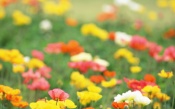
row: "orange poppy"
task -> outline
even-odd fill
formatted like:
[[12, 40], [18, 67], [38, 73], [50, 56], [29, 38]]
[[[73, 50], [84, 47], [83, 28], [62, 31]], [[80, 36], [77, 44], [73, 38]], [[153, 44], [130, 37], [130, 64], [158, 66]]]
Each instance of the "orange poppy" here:
[[118, 109], [118, 108], [120, 109], [124, 109], [126, 105], [127, 107], [128, 104], [124, 102], [120, 103], [114, 102], [112, 104], [113, 107]]
[[104, 76], [109, 77], [115, 77], [116, 73], [117, 72], [111, 71], [105, 70], [107, 71], [103, 72]]
[[103, 21], [110, 20], [115, 20], [116, 18], [116, 17], [115, 13], [108, 13], [104, 12], [104, 13], [99, 14], [97, 18], [99, 22], [100, 21], [103, 22]]
[[175, 37], [175, 29], [171, 29], [165, 33], [164, 36], [166, 38], [171, 38]]
[[115, 40], [115, 32], [110, 32], [109, 35], [109, 39], [111, 40]]
[[87, 108], [82, 108], [85, 109], [95, 109], [92, 107], [85, 107]]
[[21, 102], [11, 102], [13, 106], [21, 108], [24, 108], [28, 106], [28, 103], [24, 101], [19, 101]]
[[100, 83], [104, 80], [106, 79], [101, 75], [94, 75], [90, 77], [90, 80], [95, 83]]
[[70, 26], [77, 26], [78, 23], [76, 19], [71, 18], [67, 18], [66, 20], [66, 24]]
[[148, 82], [152, 82], [155, 83], [156, 82], [156, 78], [151, 74], [147, 74], [144, 76], [144, 80]]

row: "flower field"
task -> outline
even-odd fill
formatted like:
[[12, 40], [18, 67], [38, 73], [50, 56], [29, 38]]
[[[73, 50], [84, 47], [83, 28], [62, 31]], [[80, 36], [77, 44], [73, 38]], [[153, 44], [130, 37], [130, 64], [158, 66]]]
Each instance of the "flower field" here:
[[174, 74], [175, 70], [175, 0], [172, 0], [91, 0], [4, 0], [0, 0], [0, 109], [90, 109], [175, 109], [175, 78]]

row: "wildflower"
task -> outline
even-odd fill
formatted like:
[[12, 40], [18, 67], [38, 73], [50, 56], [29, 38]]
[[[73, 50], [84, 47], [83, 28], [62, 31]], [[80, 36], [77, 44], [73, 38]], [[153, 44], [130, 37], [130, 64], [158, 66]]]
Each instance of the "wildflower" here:
[[1, 63], [0, 65], [0, 69], [1, 71], [3, 67]]
[[25, 66], [20, 64], [14, 64], [13, 67], [13, 72], [16, 73], [23, 73], [25, 70]]
[[170, 98], [167, 94], [163, 93], [159, 93], [161, 92], [157, 93], [156, 92], [156, 97], [161, 101], [166, 101], [170, 100]]
[[149, 97], [151, 99], [157, 96], [156, 95], [156, 94], [162, 91], [161, 90], [158, 86], [152, 86], [148, 85], [146, 86], [142, 89], [142, 91], [144, 95]]
[[84, 52], [82, 52], [76, 55], [71, 56], [71, 61], [75, 62], [82, 61], [92, 61], [92, 57], [91, 54]]
[[41, 68], [36, 71], [37, 73], [38, 71], [40, 75], [46, 78], [51, 78], [51, 77], [50, 73], [52, 69], [49, 67], [45, 66]]
[[123, 103], [112, 102], [112, 105], [113, 107], [119, 109], [117, 108], [122, 109], [124, 109], [127, 105], [128, 107], [128, 103], [123, 102]]
[[110, 79], [112, 80], [107, 81], [103, 80], [101, 83], [102, 86], [106, 88], [113, 87], [117, 84], [117, 80], [114, 78]]
[[16, 102], [12, 102], [14, 101], [11, 102], [13, 106], [21, 108], [24, 108], [28, 106], [28, 103], [24, 101]]
[[157, 16], [156, 12], [152, 11], [148, 13], [148, 15], [149, 19], [155, 21], [153, 20], [157, 20]]
[[97, 56], [97, 57], [94, 58], [93, 62], [94, 62], [100, 65], [105, 67], [109, 66], [109, 62], [107, 62], [107, 61], [102, 59]]
[[50, 21], [46, 19], [41, 21], [39, 26], [41, 30], [46, 31], [50, 31], [52, 29], [52, 25]]
[[168, 6], [168, 4], [167, 0], [157, 0], [157, 5], [162, 8], [164, 8]]
[[153, 109], [161, 109], [161, 103], [157, 102], [156, 101], [153, 105]]
[[0, 20], [4, 18], [5, 17], [5, 13], [4, 9], [0, 8]]
[[169, 29], [164, 35], [165, 38], [171, 38], [175, 37], [175, 29]]
[[69, 96], [69, 94], [60, 89], [57, 88], [57, 89], [50, 90], [48, 93], [52, 99], [58, 101], [56, 100], [62, 101], [66, 100]]
[[43, 13], [54, 15], [58, 15], [58, 16], [62, 15], [68, 11], [71, 7], [71, 3], [67, 0], [60, 0], [60, 2], [58, 3], [56, 3], [52, 1], [48, 1], [44, 2], [43, 6], [42, 7], [43, 11], [45, 12]]
[[99, 93], [103, 90], [101, 88], [94, 85], [89, 86], [87, 87], [88, 91], [98, 93]]
[[144, 79], [144, 80], [148, 82], [151, 82], [155, 83], [156, 82], [156, 78], [151, 74], [145, 74]]
[[126, 78], [124, 78], [124, 80], [127, 84], [129, 88], [133, 90], [137, 90], [141, 91], [144, 87], [148, 85], [152, 86], [156, 86], [156, 84], [155, 83], [151, 83], [146, 81], [141, 80], [139, 81], [134, 79], [130, 80]]
[[77, 26], [78, 23], [76, 19], [71, 18], [67, 18], [66, 20], [66, 24], [70, 26]]
[[107, 77], [115, 77], [116, 73], [115, 71], [109, 71], [107, 70], [103, 72], [103, 75]]
[[32, 22], [31, 21], [30, 17], [27, 16], [22, 13], [21, 11], [15, 10], [13, 13], [14, 24], [17, 25], [21, 26], [22, 25], [28, 25]]
[[172, 72], [166, 72], [163, 70], [162, 69], [160, 73], [157, 74], [161, 77], [164, 78], [170, 78], [174, 75], [173, 74]]
[[131, 72], [134, 73], [138, 73], [143, 69], [141, 67], [137, 66], [131, 66], [130, 69]]
[[103, 9], [102, 11], [104, 11], [97, 16], [98, 21], [102, 21], [101, 22], [108, 20], [115, 20], [116, 18], [116, 14], [115, 7], [110, 5], [105, 5], [104, 4]]
[[90, 80], [95, 83], [97, 83], [97, 84], [102, 82], [102, 81], [106, 79], [101, 75], [94, 75], [90, 77]]
[[36, 58], [33, 58], [29, 61], [28, 66], [30, 68], [41, 68], [45, 66], [44, 62], [43, 62], [40, 60]]
[[47, 80], [43, 77], [39, 78], [34, 80], [33, 81], [30, 85], [29, 83], [27, 87], [31, 90], [48, 90], [50, 86], [50, 85]]
[[107, 31], [102, 29], [98, 27], [94, 24], [84, 24], [81, 29], [82, 34], [85, 35], [92, 35], [97, 37], [101, 39], [102, 40], [107, 40], [108, 38], [108, 32]]
[[132, 38], [131, 35], [127, 34], [123, 32], [119, 32], [121, 31], [115, 33], [114, 42], [117, 44], [121, 46], [125, 46], [129, 44]]
[[174, 61], [175, 59], [175, 47], [173, 46], [169, 46], [171, 47], [166, 48], [163, 55], [163, 60], [166, 61]]
[[50, 43], [50, 45], [49, 43], [45, 49], [46, 52], [52, 54], [57, 54], [62, 52], [61, 48], [62, 48], [63, 43]]
[[143, 50], [147, 49], [147, 43], [148, 45], [146, 38], [138, 36], [133, 36], [130, 43], [130, 47], [137, 50]]
[[120, 103], [125, 102], [129, 104], [132, 104], [134, 102], [136, 104], [145, 106], [146, 105], [150, 104], [151, 102], [152, 101], [148, 98], [144, 96], [143, 96], [141, 92], [137, 90], [138, 91], [135, 91], [131, 92], [130, 90], [128, 91], [127, 92], [122, 94], [123, 95], [118, 94], [115, 98], [114, 96], [114, 102]]
[[99, 94], [94, 92], [84, 91], [80, 91], [82, 92], [77, 92], [77, 95], [81, 104], [83, 105], [87, 105], [88, 104], [92, 101], [97, 101], [102, 98], [102, 95]]
[[[77, 89], [81, 89], [86, 88], [89, 86], [94, 85], [90, 80], [84, 77], [84, 75], [82, 75], [78, 72], [72, 72], [71, 77], [71, 84], [77, 88]], [[77, 78], [78, 78], [78, 79], [77, 80]]]
[[37, 50], [33, 50], [32, 52], [32, 56], [35, 58], [36, 58], [40, 60], [44, 60], [44, 54], [41, 52]]

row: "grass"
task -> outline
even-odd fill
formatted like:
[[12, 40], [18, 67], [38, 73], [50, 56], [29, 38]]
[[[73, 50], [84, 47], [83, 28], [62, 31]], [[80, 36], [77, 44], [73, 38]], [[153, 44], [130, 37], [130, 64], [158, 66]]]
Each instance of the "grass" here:
[[[103, 59], [107, 60], [110, 64], [109, 69], [117, 72], [116, 79], [123, 79], [123, 77], [138, 79], [140, 80], [143, 79], [144, 74], [149, 73], [153, 74], [157, 78], [157, 82], [163, 89], [167, 89], [167, 94], [173, 95], [173, 90], [167, 87], [164, 80], [158, 78], [157, 74], [161, 69], [165, 69], [167, 71], [171, 71], [175, 72], [175, 62], [164, 62], [158, 63], [148, 55], [148, 51], [140, 52], [134, 50], [130, 48], [127, 49], [131, 50], [135, 56], [140, 58], [140, 65], [143, 69], [140, 74], [134, 74], [130, 73], [129, 68], [130, 66], [125, 59], [117, 60], [113, 59], [113, 54], [121, 47], [117, 45], [113, 42], [109, 40], [103, 41], [95, 37], [89, 36], [86, 37], [81, 34], [80, 29], [83, 24], [89, 22], [93, 22], [102, 28], [108, 31], [122, 31], [132, 35], [137, 34], [145, 37], [151, 41], [156, 42], [164, 47], [167, 47], [171, 45], [174, 45], [175, 41], [174, 39], [164, 39], [163, 34], [167, 29], [171, 27], [173, 21], [171, 22], [166, 19], [165, 21], [157, 21], [154, 23], [147, 21], [146, 23], [151, 27], [150, 30], [146, 27], [145, 27], [140, 30], [135, 30], [132, 26], [133, 23], [132, 20], [135, 17], [140, 15], [133, 16], [134, 12], [129, 15], [130, 11], [126, 13], [119, 13], [125, 16], [126, 14], [126, 18], [120, 18], [116, 21], [110, 21], [102, 23], [97, 22], [92, 20], [96, 18], [96, 14], [100, 12], [102, 4], [106, 3], [110, 3], [113, 1], [101, 0], [90, 0], [85, 2], [81, 0], [73, 0], [73, 8], [68, 15], [75, 17], [80, 20], [78, 27], [72, 27], [68, 26], [64, 23], [65, 17], [47, 16], [39, 16], [35, 15], [32, 19], [32, 23], [28, 26], [16, 27], [18, 26], [13, 25], [11, 17], [8, 17], [0, 21], [0, 29], [0, 48], [11, 49], [15, 48], [19, 49], [24, 56], [31, 56], [31, 50], [35, 49], [43, 51], [47, 44], [55, 42], [66, 42], [66, 43], [70, 40], [77, 40], [84, 48], [86, 52], [90, 53], [94, 56], [98, 55]], [[67, 64], [70, 60], [70, 56], [62, 54], [54, 55], [48, 54], [44, 52], [45, 58], [44, 62], [53, 69], [51, 73], [52, 77], [48, 82], [52, 85], [50, 89], [58, 87], [63, 89], [69, 93], [72, 100], [78, 103], [76, 93], [76, 89], [70, 85], [70, 73], [75, 70], [68, 68]], [[4, 66], [6, 70], [1, 72], [0, 80], [4, 85], [8, 85], [14, 88], [20, 88], [25, 100], [30, 102], [35, 101], [36, 93], [37, 93], [38, 98], [43, 98], [47, 96], [49, 99], [47, 92], [39, 92], [29, 91], [24, 85], [20, 84], [22, 78], [19, 78], [19, 74], [14, 74], [11, 69], [11, 65], [6, 62]], [[100, 105], [103, 105], [103, 109], [110, 107], [113, 100], [113, 97], [120, 93], [126, 92], [128, 89], [125, 82], [120, 85], [110, 89], [103, 88], [103, 93], [102, 91], [103, 99], [93, 105], [98, 109]], [[46, 18], [50, 19], [53, 25], [53, 28], [51, 32], [44, 33], [40, 30], [39, 25], [40, 21]], [[88, 77], [95, 72], [90, 71], [84, 76]], [[128, 20], [128, 16], [132, 16], [134, 17]], [[170, 105], [172, 100], [166, 104]], [[168, 22], [170, 24], [163, 25]], [[145, 4], [149, 5], [146, 1]], [[161, 26], [159, 28], [159, 22]], [[17, 83], [13, 81], [19, 81]], [[121, 11], [126, 12], [126, 10]]]

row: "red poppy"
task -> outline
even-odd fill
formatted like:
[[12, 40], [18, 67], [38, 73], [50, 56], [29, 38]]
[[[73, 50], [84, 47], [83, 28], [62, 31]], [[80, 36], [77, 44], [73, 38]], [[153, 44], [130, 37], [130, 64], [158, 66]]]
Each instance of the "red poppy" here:
[[90, 77], [90, 80], [95, 83], [100, 83], [104, 80], [106, 79], [101, 75], [94, 75]]
[[144, 80], [148, 82], [152, 82], [155, 83], [156, 82], [156, 78], [151, 74], [147, 74], [144, 76]]
[[122, 109], [123, 109], [129, 104], [124, 102], [120, 103], [114, 102], [112, 104], [113, 107], [119, 109], [117, 108]]
[[136, 50], [143, 50], [147, 49], [148, 40], [147, 42], [146, 38], [138, 36], [133, 36], [130, 43], [130, 47]]

